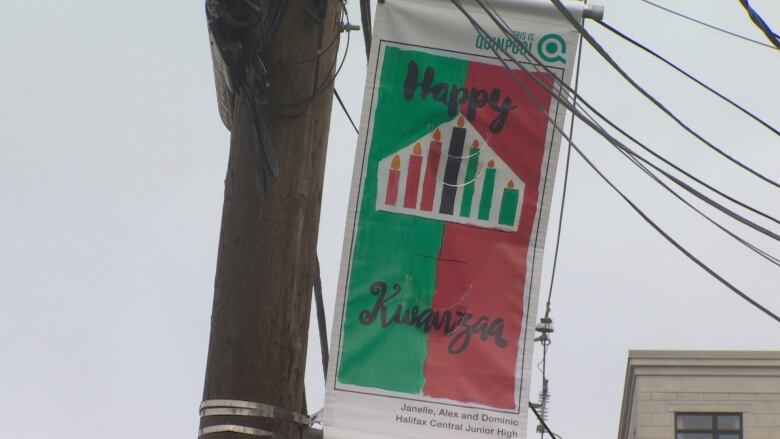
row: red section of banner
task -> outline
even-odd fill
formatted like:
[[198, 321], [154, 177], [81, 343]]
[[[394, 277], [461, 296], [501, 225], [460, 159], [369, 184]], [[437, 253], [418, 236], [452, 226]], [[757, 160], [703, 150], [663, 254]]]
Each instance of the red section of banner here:
[[[548, 121], [503, 67], [472, 63], [464, 86], [469, 90], [499, 90], [498, 106], [508, 97], [514, 105], [501, 132], [493, 133], [490, 128], [500, 114], [488, 104], [478, 109], [472, 124], [500, 157], [526, 183], [519, 227], [516, 232], [505, 232], [451, 223], [446, 223], [437, 270], [437, 284], [432, 306], [438, 310], [456, 310], [470, 316], [450, 335], [431, 333], [428, 344], [428, 355], [425, 365], [425, 395], [507, 409], [517, 409], [518, 399], [514, 392], [522, 321], [526, 280], [528, 248], [537, 212]], [[524, 73], [516, 72], [518, 76], [536, 97], [544, 109], [549, 108], [551, 98]], [[549, 86], [553, 83], [552, 76], [538, 74]], [[468, 116], [467, 103], [460, 110]]]

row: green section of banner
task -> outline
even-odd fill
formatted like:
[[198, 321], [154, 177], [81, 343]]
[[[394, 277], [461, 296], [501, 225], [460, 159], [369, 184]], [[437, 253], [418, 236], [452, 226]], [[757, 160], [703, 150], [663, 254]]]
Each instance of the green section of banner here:
[[388, 320], [399, 304], [405, 310], [417, 307], [421, 310], [431, 306], [435, 285], [436, 261], [441, 245], [444, 222], [376, 210], [378, 164], [381, 160], [424, 136], [437, 126], [451, 119], [446, 106], [429, 95], [423, 100], [418, 87], [413, 98], [408, 101], [404, 95], [404, 83], [411, 60], [419, 65], [418, 80], [422, 81], [426, 66], [435, 68], [435, 83], [463, 85], [469, 64], [464, 61], [390, 47], [385, 48], [372, 139], [364, 175], [361, 204], [355, 237], [347, 295], [347, 305], [343, 328], [343, 342], [337, 380], [343, 383], [415, 394], [421, 391], [424, 383], [423, 366], [427, 353], [427, 334], [416, 328], [405, 325], [382, 327], [381, 316], [368, 325], [360, 322], [361, 311], [369, 312], [375, 307], [377, 296], [371, 293], [371, 285], [378, 281], [387, 283], [387, 296], [392, 294], [394, 284], [401, 286], [401, 292], [387, 304]]

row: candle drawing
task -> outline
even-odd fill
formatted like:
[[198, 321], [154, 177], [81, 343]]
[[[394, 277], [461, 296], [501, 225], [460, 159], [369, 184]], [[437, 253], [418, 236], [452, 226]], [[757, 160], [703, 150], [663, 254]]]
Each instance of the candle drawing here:
[[519, 197], [519, 190], [514, 187], [514, 182], [510, 180], [503, 192], [499, 215], [499, 224], [510, 226], [514, 225]]
[[491, 159], [487, 165], [483, 179], [482, 193], [481, 194], [478, 213], [478, 218], [481, 220], [489, 220], [496, 175], [495, 162]]
[[457, 123], [457, 127], [453, 127], [446, 164], [439, 212], [443, 214], [453, 214], [454, 210], [455, 199], [458, 189], [457, 185], [461, 164], [466, 133], [464, 126], [465, 122], [463, 116], [459, 116]]
[[463, 192], [463, 197], [460, 212], [460, 216], [469, 218], [471, 214], [472, 202], [476, 184], [475, 181], [480, 153], [478, 140], [473, 140], [472, 146], [469, 150], [469, 156], [465, 178]]
[[430, 141], [427, 157], [427, 162], [425, 171], [422, 195], [421, 204], [421, 210], [427, 211], [431, 211], [433, 207], [433, 203], [434, 199], [441, 152], [441, 133], [437, 127], [433, 135], [434, 140]]
[[385, 204], [394, 206], [397, 202], [399, 185], [401, 162], [400, 157], [397, 153], [392, 160], [389, 172], [386, 195]]
[[407, 167], [406, 185], [404, 199], [404, 207], [413, 209], [417, 207], [418, 193], [422, 164], [422, 149], [419, 142], [414, 145], [412, 154], [410, 157]]

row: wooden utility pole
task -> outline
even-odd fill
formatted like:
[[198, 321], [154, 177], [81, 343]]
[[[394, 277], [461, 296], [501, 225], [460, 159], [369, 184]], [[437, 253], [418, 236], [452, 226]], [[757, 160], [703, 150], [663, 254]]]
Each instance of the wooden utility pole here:
[[[256, 402], [297, 412], [304, 411], [304, 377], [308, 328], [324, 170], [332, 100], [332, 77], [335, 71], [341, 10], [340, 2], [322, 0], [272, 0], [271, 9], [286, 1], [272, 45], [265, 60], [268, 72], [269, 96], [265, 119], [279, 164], [279, 177], [268, 177], [267, 191], [263, 199], [258, 196], [255, 141], [251, 111], [247, 99], [239, 98], [232, 111], [230, 151], [226, 179], [207, 364], [203, 400], [232, 400]], [[201, 428], [217, 425], [241, 425], [269, 431], [291, 439], [299, 437], [300, 429], [292, 423], [243, 414], [236, 416], [202, 416]], [[232, 432], [214, 432], [203, 435], [209, 439], [228, 439], [252, 437]]]

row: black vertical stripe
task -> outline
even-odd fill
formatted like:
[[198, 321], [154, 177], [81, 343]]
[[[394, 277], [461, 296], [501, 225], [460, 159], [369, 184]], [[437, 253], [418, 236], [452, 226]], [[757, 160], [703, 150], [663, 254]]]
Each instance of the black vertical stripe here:
[[460, 170], [466, 133], [466, 128], [454, 127], [452, 133], [448, 153], [445, 171], [440, 208], [440, 213], [447, 214], [453, 214], [456, 194], [458, 189], [456, 186]]

